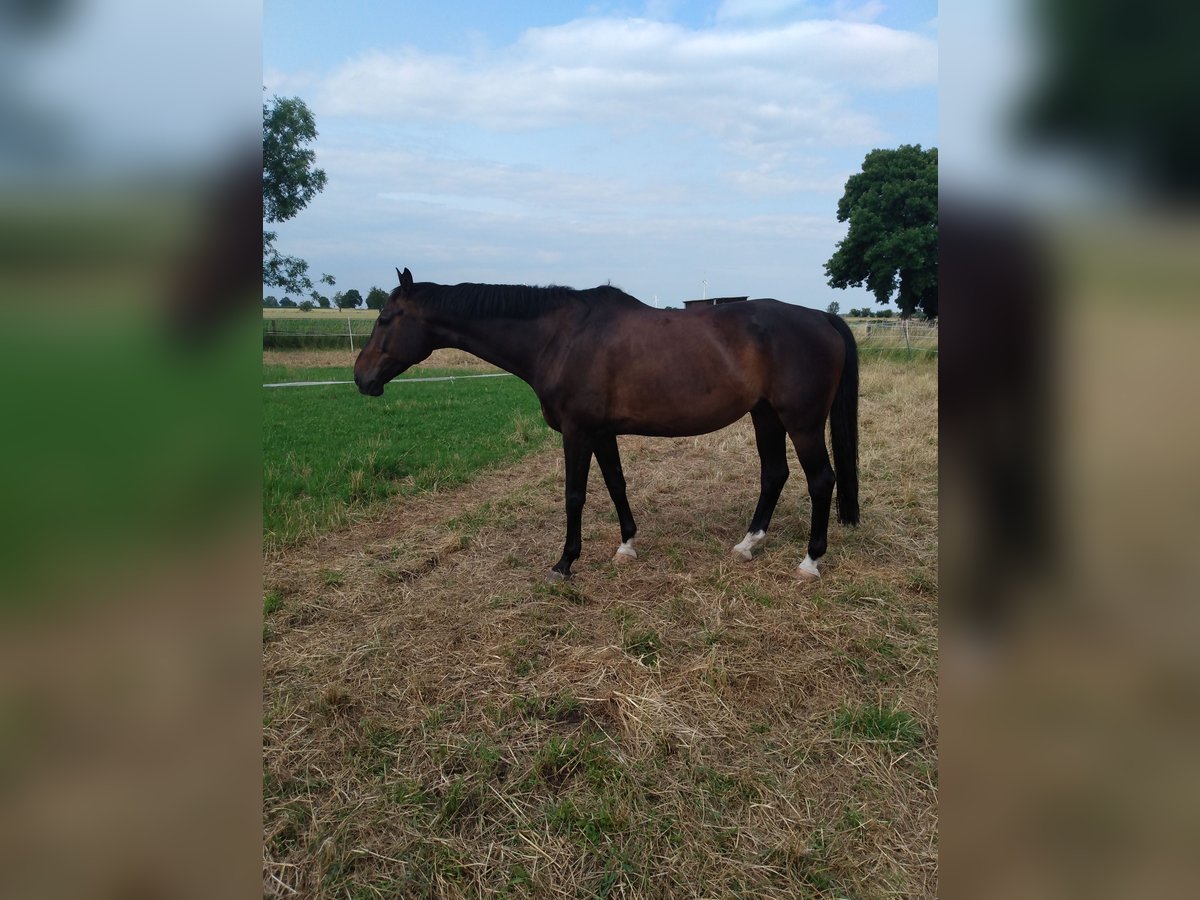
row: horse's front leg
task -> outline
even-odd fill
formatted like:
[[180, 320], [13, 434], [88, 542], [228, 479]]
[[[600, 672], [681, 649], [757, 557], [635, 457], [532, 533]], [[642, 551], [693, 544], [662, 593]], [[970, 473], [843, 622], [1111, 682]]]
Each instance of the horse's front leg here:
[[582, 510], [585, 502], [588, 477], [595, 444], [591, 437], [573, 429], [563, 428], [563, 439], [565, 474], [566, 537], [561, 558], [553, 567], [548, 577], [553, 582], [571, 577], [571, 565], [581, 554], [581, 530]]

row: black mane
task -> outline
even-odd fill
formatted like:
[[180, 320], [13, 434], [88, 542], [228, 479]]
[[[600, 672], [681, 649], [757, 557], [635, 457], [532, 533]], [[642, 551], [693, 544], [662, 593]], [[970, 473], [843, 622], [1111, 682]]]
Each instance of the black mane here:
[[600, 304], [639, 304], [637, 299], [610, 285], [583, 290], [554, 285], [544, 287], [469, 283], [450, 285], [423, 283], [414, 286], [413, 299], [420, 306], [468, 318], [503, 318], [526, 319], [536, 317], [548, 311], [577, 303]]

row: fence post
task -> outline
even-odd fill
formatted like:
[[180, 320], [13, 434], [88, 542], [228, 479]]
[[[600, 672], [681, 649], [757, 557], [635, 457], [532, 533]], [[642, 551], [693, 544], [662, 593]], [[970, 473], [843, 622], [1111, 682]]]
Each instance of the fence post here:
[[350, 317], [347, 317], [347, 322], [349, 341], [351, 353], [354, 351], [353, 338], [353, 334], [351, 325], [351, 321]]

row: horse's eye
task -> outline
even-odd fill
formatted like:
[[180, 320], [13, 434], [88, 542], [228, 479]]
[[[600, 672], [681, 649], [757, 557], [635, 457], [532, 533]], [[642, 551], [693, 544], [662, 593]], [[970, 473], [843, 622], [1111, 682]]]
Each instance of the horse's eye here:
[[388, 327], [392, 320], [390, 316], [386, 317], [382, 316], [379, 316], [377, 321], [380, 326], [384, 327]]

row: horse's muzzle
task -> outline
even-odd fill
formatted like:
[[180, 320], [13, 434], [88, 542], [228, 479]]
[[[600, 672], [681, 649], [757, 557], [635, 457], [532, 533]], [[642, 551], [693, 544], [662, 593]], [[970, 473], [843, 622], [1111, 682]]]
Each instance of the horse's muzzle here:
[[377, 397], [382, 395], [384, 391], [382, 382], [377, 379], [370, 379], [364, 378], [356, 373], [354, 379], [356, 385], [361, 393], [368, 396]]

